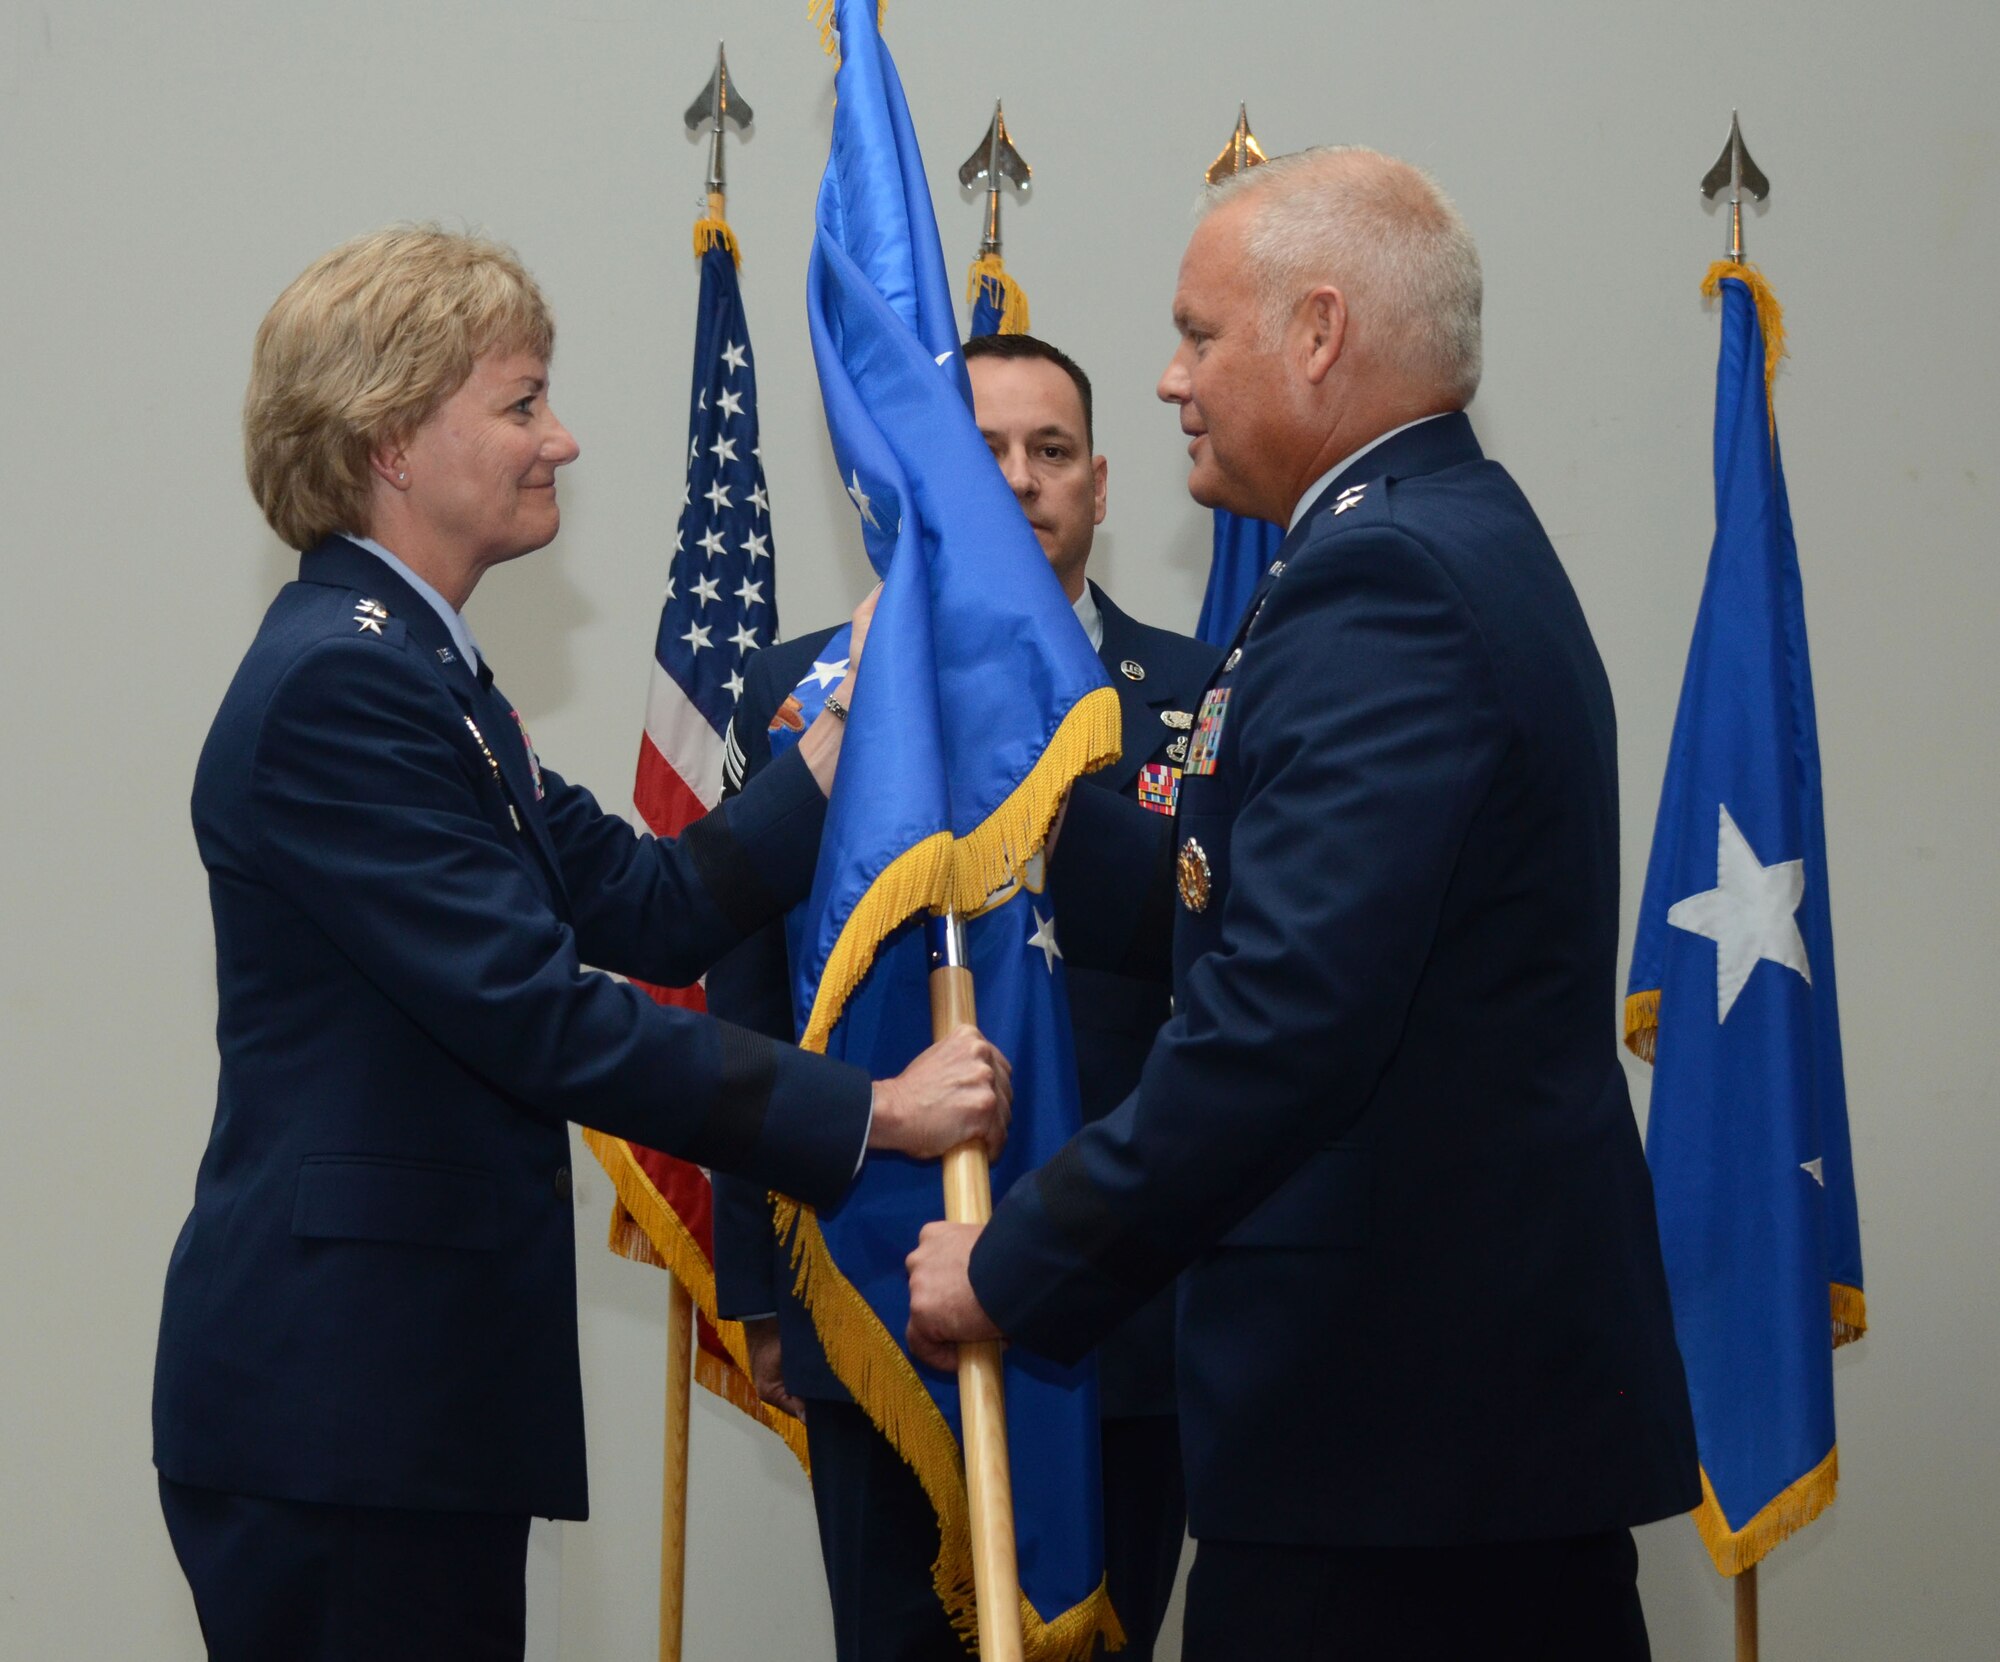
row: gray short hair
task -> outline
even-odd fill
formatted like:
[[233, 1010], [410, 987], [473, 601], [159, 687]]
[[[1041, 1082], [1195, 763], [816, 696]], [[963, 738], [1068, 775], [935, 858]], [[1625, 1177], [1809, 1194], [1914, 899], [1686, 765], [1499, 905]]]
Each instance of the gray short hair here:
[[1364, 148], [1342, 146], [1307, 149], [1237, 173], [1208, 192], [1203, 214], [1242, 198], [1252, 206], [1244, 248], [1263, 295], [1267, 334], [1278, 333], [1305, 292], [1329, 282], [1347, 293], [1360, 338], [1383, 364], [1460, 404], [1470, 401], [1480, 381], [1482, 274], [1476, 247], [1461, 217], [1434, 179], [1413, 165]]

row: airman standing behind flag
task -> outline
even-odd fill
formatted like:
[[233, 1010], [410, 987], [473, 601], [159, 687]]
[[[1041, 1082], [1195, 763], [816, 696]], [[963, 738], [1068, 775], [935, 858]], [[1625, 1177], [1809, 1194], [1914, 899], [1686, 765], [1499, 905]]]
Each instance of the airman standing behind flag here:
[[[1685, 1384], [1673, 1334], [1648, 1179], [1613, 1032], [1618, 921], [1617, 751], [1609, 687], [1575, 594], [1529, 504], [1503, 469], [1483, 456], [1464, 412], [1480, 375], [1480, 264], [1462, 220], [1427, 175], [1375, 152], [1338, 148], [1277, 159], [1218, 188], [1182, 259], [1173, 313], [1181, 339], [1158, 390], [1180, 412], [1195, 499], [1291, 526], [1199, 708], [1177, 816], [1174, 1007], [1133, 1094], [1006, 1195], [983, 1230], [933, 1224], [911, 1260], [912, 1350], [941, 1363], [953, 1342], [1000, 1333], [1039, 1356], [1069, 1359], [1179, 1272], [1179, 1389], [1195, 1561], [1183, 1627], [1185, 1662], [1253, 1657], [1636, 1661], [1648, 1654], [1630, 1526], [1686, 1509], [1699, 1496]], [[1051, 873], [1057, 907], [1079, 886], [1123, 926], [1066, 938], [1072, 963], [1128, 961], [1174, 900], [1115, 848], [1124, 802], [1076, 791]]]

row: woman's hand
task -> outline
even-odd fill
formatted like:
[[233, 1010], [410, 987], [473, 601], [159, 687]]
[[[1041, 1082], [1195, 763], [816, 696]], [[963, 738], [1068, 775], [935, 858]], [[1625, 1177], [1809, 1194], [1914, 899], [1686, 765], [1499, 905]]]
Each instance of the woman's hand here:
[[865, 641], [882, 588], [879, 581], [852, 613], [847, 673], [828, 698], [826, 705], [799, 740], [798, 751], [825, 795], [830, 797], [845, 727], [845, 716], [835, 712], [850, 709]]

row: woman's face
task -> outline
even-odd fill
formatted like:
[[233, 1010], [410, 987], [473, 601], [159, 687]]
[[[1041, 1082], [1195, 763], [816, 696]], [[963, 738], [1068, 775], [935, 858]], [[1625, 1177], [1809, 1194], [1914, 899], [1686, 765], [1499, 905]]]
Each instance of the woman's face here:
[[478, 358], [467, 381], [431, 415], [403, 445], [399, 469], [408, 473], [405, 502], [431, 539], [473, 573], [547, 545], [560, 528], [554, 473], [577, 456], [580, 448], [549, 406], [546, 362], [530, 353], [494, 350]]

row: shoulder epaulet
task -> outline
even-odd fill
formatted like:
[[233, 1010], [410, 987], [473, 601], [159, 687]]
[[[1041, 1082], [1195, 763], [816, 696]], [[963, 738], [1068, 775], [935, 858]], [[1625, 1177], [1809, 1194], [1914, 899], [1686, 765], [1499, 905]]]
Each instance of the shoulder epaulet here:
[[1377, 476], [1344, 486], [1315, 517], [1314, 532], [1321, 534], [1355, 529], [1365, 524], [1382, 522], [1388, 517], [1391, 482], [1387, 477]]
[[324, 602], [314, 608], [315, 630], [320, 639], [360, 638], [401, 646], [405, 639], [407, 627], [403, 620], [394, 616], [381, 601], [371, 596], [348, 591], [326, 590]]

